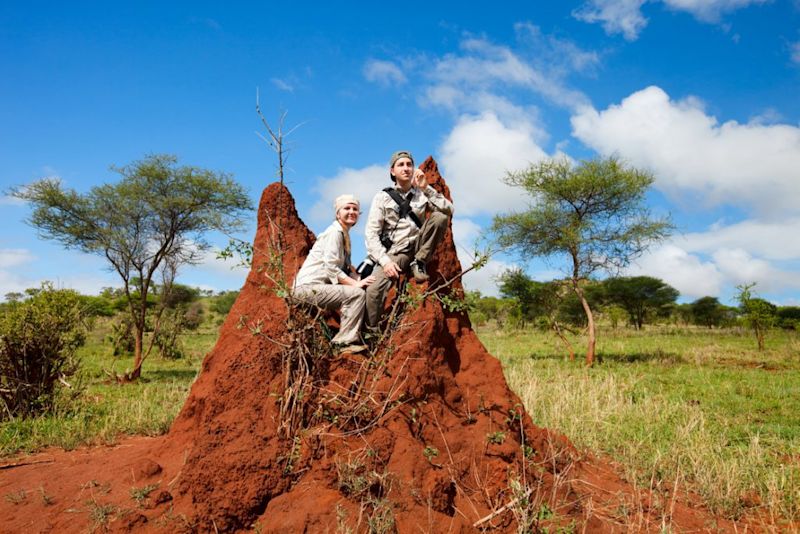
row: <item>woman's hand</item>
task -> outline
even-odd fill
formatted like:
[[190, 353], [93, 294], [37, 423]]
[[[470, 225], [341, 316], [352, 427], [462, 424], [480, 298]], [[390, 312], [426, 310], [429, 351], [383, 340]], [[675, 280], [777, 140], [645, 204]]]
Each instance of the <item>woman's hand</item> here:
[[356, 286], [362, 288], [362, 289], [367, 287], [373, 283], [374, 283], [376, 279], [374, 275], [369, 276], [358, 281], [357, 280]]

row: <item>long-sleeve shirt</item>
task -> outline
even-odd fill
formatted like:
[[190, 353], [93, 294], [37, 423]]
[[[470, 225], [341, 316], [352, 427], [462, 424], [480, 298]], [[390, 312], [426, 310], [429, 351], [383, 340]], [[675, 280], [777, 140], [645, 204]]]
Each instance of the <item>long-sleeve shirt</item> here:
[[[413, 220], [407, 216], [400, 219], [400, 207], [386, 191], [381, 190], [374, 196], [370, 209], [365, 229], [366, 246], [368, 255], [382, 266], [386, 265], [390, 260], [389, 256], [405, 250], [411, 248], [419, 233], [419, 228]], [[413, 187], [405, 194], [397, 187], [397, 191], [405, 198], [411, 193], [411, 208], [420, 221], [424, 221], [426, 209], [430, 209], [442, 212], [452, 216], [453, 206], [451, 202], [428, 184], [423, 190]], [[394, 243], [388, 251], [381, 245], [380, 236], [385, 232]]]
[[320, 234], [299, 271], [294, 282], [295, 287], [307, 284], [336, 284], [348, 276], [343, 270], [350, 266], [350, 258], [345, 249], [345, 231], [338, 221], [334, 221], [329, 227]]

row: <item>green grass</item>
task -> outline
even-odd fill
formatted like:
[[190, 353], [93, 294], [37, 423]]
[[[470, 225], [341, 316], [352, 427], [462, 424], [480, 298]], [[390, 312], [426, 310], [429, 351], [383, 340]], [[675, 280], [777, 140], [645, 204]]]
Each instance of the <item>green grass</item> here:
[[32, 419], [12, 421], [0, 424], [0, 455], [5, 456], [21, 452], [31, 452], [50, 446], [72, 449], [81, 445], [112, 444], [122, 435], [144, 435], [153, 436], [165, 433], [184, 402], [204, 356], [213, 347], [217, 337], [216, 317], [208, 317], [206, 322], [198, 331], [181, 336], [187, 357], [175, 360], [162, 359], [154, 352], [144, 363], [142, 377], [139, 381], [127, 384], [119, 384], [112, 378], [133, 367], [133, 358], [113, 358], [111, 346], [104, 339], [108, 329], [104, 321], [99, 321], [86, 344], [77, 354], [82, 363], [80, 377], [69, 380], [76, 386], [80, 384], [85, 388], [77, 400], [49, 415]]
[[[509, 384], [521, 397], [536, 424], [564, 432], [578, 447], [607, 454], [625, 466], [627, 478], [639, 485], [659, 489], [674, 485], [700, 494], [713, 510], [735, 518], [754, 506], [776, 518], [800, 519], [800, 344], [795, 334], [774, 331], [768, 338], [767, 350], [759, 354], [753, 337], [741, 332], [663, 327], [637, 332], [632, 330], [602, 331], [598, 343], [599, 364], [590, 369], [564, 359], [565, 352], [550, 334], [531, 331], [505, 331], [482, 327], [477, 332], [489, 351], [502, 360]], [[581, 339], [574, 339], [576, 349], [584, 349]]]

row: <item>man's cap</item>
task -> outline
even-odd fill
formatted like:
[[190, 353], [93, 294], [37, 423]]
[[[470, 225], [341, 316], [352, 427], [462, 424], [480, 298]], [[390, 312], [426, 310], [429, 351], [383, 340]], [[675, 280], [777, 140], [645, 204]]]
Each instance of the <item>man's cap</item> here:
[[413, 165], [414, 159], [412, 155], [409, 151], [398, 151], [393, 153], [390, 159], [390, 168], [392, 168], [397, 161], [402, 158], [409, 158]]

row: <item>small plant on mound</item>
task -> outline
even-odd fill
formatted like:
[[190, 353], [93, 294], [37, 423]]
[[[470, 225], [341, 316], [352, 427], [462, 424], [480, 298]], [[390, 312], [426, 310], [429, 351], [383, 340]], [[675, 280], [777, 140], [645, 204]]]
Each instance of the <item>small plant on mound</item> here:
[[85, 343], [87, 327], [79, 293], [71, 290], [56, 290], [47, 282], [27, 300], [10, 304], [0, 317], [0, 399], [4, 404], [0, 420], [35, 416], [52, 410], [57, 406], [62, 388], [75, 389], [65, 380], [77, 372], [79, 365], [74, 352]]

